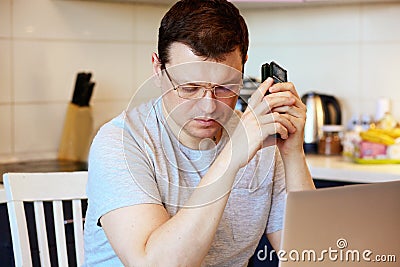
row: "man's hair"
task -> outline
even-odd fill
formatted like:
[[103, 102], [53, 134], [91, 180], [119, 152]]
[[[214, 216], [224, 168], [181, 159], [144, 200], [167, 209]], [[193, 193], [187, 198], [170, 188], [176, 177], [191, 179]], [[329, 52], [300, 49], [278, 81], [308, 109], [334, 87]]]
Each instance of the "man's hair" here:
[[245, 63], [249, 43], [248, 36], [248, 30], [245, 22], [238, 9], [231, 3], [225, 0], [181, 0], [172, 6], [170, 10], [166, 13], [161, 22], [158, 39], [158, 49], [159, 57], [163, 69], [170, 60], [169, 55], [170, 46], [175, 42], [180, 42], [190, 47], [195, 55], [219, 61], [224, 59], [224, 55], [228, 53], [233, 52], [236, 48], [240, 49], [243, 64]]

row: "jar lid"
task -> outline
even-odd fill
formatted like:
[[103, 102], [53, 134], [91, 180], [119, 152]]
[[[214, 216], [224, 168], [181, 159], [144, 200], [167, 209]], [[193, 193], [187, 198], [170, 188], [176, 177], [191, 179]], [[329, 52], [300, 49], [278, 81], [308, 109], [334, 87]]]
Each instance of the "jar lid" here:
[[340, 132], [344, 131], [344, 126], [342, 125], [323, 125], [321, 129], [322, 129], [323, 132]]

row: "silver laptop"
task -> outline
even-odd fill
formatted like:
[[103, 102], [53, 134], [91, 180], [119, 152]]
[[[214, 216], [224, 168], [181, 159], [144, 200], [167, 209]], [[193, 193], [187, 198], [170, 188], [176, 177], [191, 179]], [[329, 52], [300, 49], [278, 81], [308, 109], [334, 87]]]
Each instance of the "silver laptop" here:
[[282, 251], [276, 252], [280, 260], [280, 267], [307, 266], [378, 266], [383, 267], [400, 266], [400, 181], [380, 183], [356, 185], [288, 193], [282, 239]]

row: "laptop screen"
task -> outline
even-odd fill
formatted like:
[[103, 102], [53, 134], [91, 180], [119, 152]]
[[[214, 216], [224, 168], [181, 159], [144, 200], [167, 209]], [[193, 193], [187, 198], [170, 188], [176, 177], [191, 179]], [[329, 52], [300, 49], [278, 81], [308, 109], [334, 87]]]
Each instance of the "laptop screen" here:
[[282, 267], [297, 266], [400, 266], [400, 181], [380, 183], [356, 185], [297, 192], [288, 192], [287, 199], [281, 251], [276, 252]]

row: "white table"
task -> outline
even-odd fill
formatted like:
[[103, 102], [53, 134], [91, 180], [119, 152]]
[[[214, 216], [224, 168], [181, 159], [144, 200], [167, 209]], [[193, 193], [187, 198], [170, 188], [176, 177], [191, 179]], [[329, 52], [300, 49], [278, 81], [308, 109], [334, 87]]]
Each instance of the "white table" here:
[[306, 157], [310, 170], [311, 174], [314, 179], [337, 181], [343, 182], [366, 183], [384, 182], [391, 181], [400, 180], [400, 164], [360, 164], [354, 163], [340, 156], [330, 156], [308, 155]]

